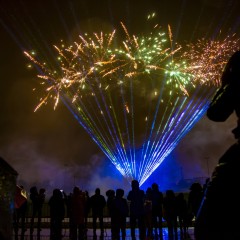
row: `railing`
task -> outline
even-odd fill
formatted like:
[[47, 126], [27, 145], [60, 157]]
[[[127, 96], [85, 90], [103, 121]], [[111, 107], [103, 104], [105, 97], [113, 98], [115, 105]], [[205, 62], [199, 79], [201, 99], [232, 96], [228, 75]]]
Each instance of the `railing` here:
[[[50, 209], [48, 204], [47, 202], [43, 204], [42, 211], [42, 218], [49, 218], [50, 216]], [[33, 203], [29, 202], [28, 203], [27, 218], [31, 218], [32, 214], [32, 204]], [[107, 206], [105, 206], [103, 213], [104, 217], [108, 217], [109, 215], [109, 214]], [[65, 217], [67, 217], [67, 207], [65, 207]], [[92, 215], [91, 210], [88, 215], [90, 218]]]
[[[24, 229], [26, 230], [22, 231], [23, 228], [20, 227], [17, 232], [13, 231], [13, 240], [50, 240], [50, 209], [48, 204], [46, 202], [43, 206], [42, 211], [41, 223], [40, 228], [41, 226], [42, 231], [37, 231], [38, 219], [37, 215], [34, 219], [34, 226], [35, 230], [33, 234], [30, 234], [30, 227], [32, 212], [32, 205], [29, 201], [28, 208]], [[107, 207], [104, 207], [104, 216], [103, 220], [104, 226], [104, 240], [111, 240], [111, 232], [110, 228], [111, 220]], [[86, 239], [91, 240], [97, 240], [93, 238], [92, 219], [92, 214], [90, 210], [87, 218], [86, 227], [88, 230], [86, 233]], [[62, 240], [69, 240], [69, 219], [66, 211], [65, 217], [63, 221], [62, 228], [62, 233], [63, 235]], [[126, 226], [127, 230], [126, 231], [126, 240], [131, 240], [130, 225], [130, 218], [127, 216], [126, 221], [127, 225]], [[168, 236], [167, 225], [163, 218], [163, 238], [161, 239], [168, 240]], [[188, 233], [189, 239], [193, 239], [193, 222], [188, 229]], [[182, 236], [178, 227], [178, 238], [174, 239], [182, 239]], [[136, 235], [138, 240], [138, 229]]]
[[[41, 224], [41, 228], [49, 228], [50, 224], [50, 209], [48, 204], [46, 203], [44, 203], [42, 210]], [[104, 227], [106, 228], [110, 228], [110, 224], [111, 220], [107, 206], [104, 209], [103, 213], [104, 219], [103, 217]], [[32, 205], [30, 201], [28, 204], [28, 210], [26, 216], [26, 228], [29, 228], [30, 226], [31, 219], [32, 215]], [[69, 226], [69, 218], [67, 215], [67, 208], [65, 208], [65, 217], [63, 221], [63, 226], [64, 228], [68, 228]], [[92, 212], [90, 211], [87, 217], [87, 227], [90, 228], [92, 227]], [[38, 219], [36, 215], [34, 218], [34, 228], [35, 226], [36, 228]], [[127, 226], [128, 228], [130, 225], [130, 221], [129, 217], [126, 218]], [[163, 226], [166, 226], [164, 219], [163, 220]], [[192, 225], [191, 223], [190, 228]]]

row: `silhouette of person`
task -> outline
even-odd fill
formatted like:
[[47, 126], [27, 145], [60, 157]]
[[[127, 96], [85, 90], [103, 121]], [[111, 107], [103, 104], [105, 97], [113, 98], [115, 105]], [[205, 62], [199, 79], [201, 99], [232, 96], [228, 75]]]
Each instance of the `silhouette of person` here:
[[185, 198], [183, 193], [181, 191], [176, 197], [176, 206], [178, 221], [180, 230], [180, 234], [182, 238], [186, 238], [187, 236], [187, 217], [188, 211], [187, 200]]
[[107, 207], [110, 218], [110, 223], [112, 239], [115, 239], [116, 233], [116, 223], [114, 221], [115, 219], [113, 217], [113, 201], [115, 198], [115, 191], [111, 189], [110, 189], [106, 191], [107, 201], [106, 201], [107, 203]]
[[73, 191], [73, 195], [72, 195], [70, 204], [71, 214], [71, 220], [72, 226], [71, 239], [74, 240], [83, 240], [84, 238], [84, 227], [85, 220], [84, 222], [85, 217], [86, 197], [85, 192], [82, 191], [78, 188], [80, 187], [74, 187]]
[[86, 201], [85, 212], [84, 223], [84, 227], [85, 235], [87, 235], [88, 229], [88, 217], [90, 210], [91, 206], [90, 205], [90, 199], [88, 191], [85, 191]]
[[73, 194], [72, 192], [70, 193], [65, 198], [66, 210], [66, 214], [69, 219], [69, 239], [72, 239], [73, 237], [74, 226], [73, 219], [73, 213], [72, 202]]
[[145, 213], [145, 220], [146, 232], [147, 238], [151, 239], [152, 237], [153, 224], [152, 223], [152, 188], [150, 187], [148, 187], [146, 191], [144, 207]]
[[90, 197], [90, 203], [92, 211], [93, 223], [93, 237], [95, 238], [97, 237], [96, 233], [97, 225], [97, 218], [99, 221], [101, 234], [100, 237], [101, 238], [103, 239], [104, 235], [103, 216], [103, 212], [104, 208], [106, 205], [106, 200], [104, 196], [102, 194], [101, 196], [100, 188], [96, 188], [95, 193], [94, 195]]
[[21, 240], [25, 239], [24, 238], [24, 236], [26, 229], [26, 225], [25, 227], [26, 221], [26, 215], [28, 206], [27, 195], [27, 194], [23, 186], [18, 186], [17, 184], [14, 200], [14, 206], [13, 219], [13, 223], [15, 235], [15, 240], [19, 239], [18, 238], [18, 234], [19, 226], [20, 223], [21, 233]]
[[194, 218], [196, 218], [198, 211], [202, 201], [203, 193], [203, 189], [202, 185], [198, 182], [194, 182], [190, 187], [190, 191], [188, 197], [188, 216], [189, 224], [191, 223]]
[[54, 189], [53, 192], [52, 196], [50, 198], [48, 203], [50, 208], [50, 240], [61, 240], [62, 238], [62, 222], [64, 218], [65, 214], [65, 201], [63, 197], [63, 194], [60, 189]]
[[163, 216], [166, 221], [168, 230], [168, 234], [169, 240], [177, 239], [177, 211], [176, 198], [175, 194], [173, 190], [167, 190], [165, 195], [163, 199], [163, 212], [164, 212]]
[[32, 202], [32, 212], [30, 226], [30, 235], [32, 235], [34, 231], [34, 218], [37, 217], [37, 225], [38, 235], [40, 234], [41, 228], [42, 209], [42, 208], [45, 201], [45, 194], [46, 190], [43, 188], [42, 188], [38, 191], [37, 187], [35, 186], [34, 186], [30, 188], [30, 198]]
[[240, 51], [236, 51], [230, 58], [226, 65], [221, 78], [222, 84], [212, 100], [207, 111], [207, 117], [211, 120], [217, 122], [222, 122], [228, 119], [229, 116], [235, 113], [238, 119], [237, 126], [232, 132], [237, 140], [221, 157], [218, 162], [207, 185], [203, 200], [195, 222], [195, 236], [196, 240], [219, 240], [240, 239], [239, 223], [240, 209], [240, 195], [235, 193], [238, 191], [240, 182], [238, 176], [239, 176], [240, 162], [240, 147], [239, 143], [240, 135], [240, 83]]
[[37, 215], [39, 207], [39, 195], [38, 190], [36, 186], [34, 186], [30, 188], [30, 199], [32, 203], [32, 212], [30, 226], [30, 235], [32, 235], [34, 231], [34, 219]]
[[159, 191], [159, 187], [157, 183], [153, 183], [152, 186], [152, 193], [151, 191], [152, 199], [152, 219], [153, 223], [154, 235], [155, 237], [160, 236], [160, 238], [161, 240], [163, 236], [162, 231], [162, 211], [163, 197], [163, 193]]
[[[128, 199], [124, 198], [124, 190], [122, 189], [117, 189], [116, 192], [116, 196], [113, 200], [112, 205], [112, 216], [114, 224], [114, 237], [113, 235], [112, 239], [121, 240], [119, 239], [125, 240], [126, 238], [126, 219], [129, 213], [129, 209], [127, 200]], [[120, 236], [120, 232], [121, 234], [121, 239]]]
[[43, 205], [45, 201], [46, 193], [46, 189], [44, 188], [40, 188], [38, 198], [38, 210], [37, 208], [38, 216], [38, 232], [42, 231], [41, 230], [41, 226], [42, 212]]
[[138, 223], [140, 240], [144, 240], [146, 236], [145, 219], [144, 203], [145, 201], [145, 192], [139, 188], [139, 182], [136, 180], [132, 180], [131, 184], [132, 190], [129, 191], [127, 198], [128, 201], [130, 201], [130, 220], [131, 236], [132, 240], [136, 240], [135, 232], [137, 223]]

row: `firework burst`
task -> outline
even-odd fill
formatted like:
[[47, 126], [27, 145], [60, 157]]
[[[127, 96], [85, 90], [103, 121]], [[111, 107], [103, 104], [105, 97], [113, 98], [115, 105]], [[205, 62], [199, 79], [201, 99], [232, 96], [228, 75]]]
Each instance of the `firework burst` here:
[[121, 23], [125, 36], [121, 43], [116, 44], [118, 40], [115, 31], [109, 34], [96, 34], [80, 36], [79, 41], [66, 48], [55, 46], [61, 66], [59, 70], [50, 68], [25, 51], [26, 56], [42, 70], [38, 76], [46, 86], [46, 94], [40, 102], [36, 109], [53, 98], [56, 108], [60, 97], [67, 104], [80, 123], [124, 177], [129, 180], [138, 179], [141, 186], [177, 145], [181, 139], [205, 113], [206, 107], [219, 85], [220, 76], [224, 66], [231, 54], [238, 49], [238, 39], [234, 39], [234, 36], [228, 37], [221, 41], [208, 41], [203, 39], [194, 44], [190, 44], [183, 46], [173, 43], [171, 30], [169, 26], [167, 34], [156, 25], [152, 33], [146, 36], [130, 35], [125, 25]]

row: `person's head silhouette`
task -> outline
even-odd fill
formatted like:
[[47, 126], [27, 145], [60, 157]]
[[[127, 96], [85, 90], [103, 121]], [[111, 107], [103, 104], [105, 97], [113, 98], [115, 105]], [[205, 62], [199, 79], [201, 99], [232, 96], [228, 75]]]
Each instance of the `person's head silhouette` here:
[[132, 180], [132, 181], [131, 185], [133, 190], [138, 190], [139, 188], [139, 182], [136, 180]]
[[221, 78], [222, 85], [217, 92], [213, 98], [211, 102], [207, 111], [207, 117], [211, 120], [218, 122], [223, 122], [235, 111], [238, 118], [240, 118], [240, 99], [239, 95], [240, 87], [240, 51], [236, 51], [232, 56], [227, 63]]
[[100, 195], [100, 188], [96, 188], [95, 193], [96, 195]]

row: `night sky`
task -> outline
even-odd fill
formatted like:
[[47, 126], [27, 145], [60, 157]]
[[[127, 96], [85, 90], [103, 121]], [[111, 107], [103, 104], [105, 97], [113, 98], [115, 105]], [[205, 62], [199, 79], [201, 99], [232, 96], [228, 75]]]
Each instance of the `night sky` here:
[[[105, 0], [75, 0], [71, 1], [59, 0], [46, 0], [38, 1], [18, 0], [6, 1], [0, 0], [0, 34], [1, 38], [0, 51], [0, 154], [18, 173], [18, 183], [28, 188], [33, 185], [39, 187], [46, 187], [50, 193], [54, 187], [62, 188], [69, 193], [76, 184], [92, 193], [96, 187], [100, 187], [103, 192], [110, 188], [114, 189], [121, 187], [128, 191], [131, 187], [120, 175], [111, 162], [107, 159], [63, 103], [61, 101], [55, 111], [52, 103], [41, 107], [38, 111], [34, 112], [41, 96], [39, 89], [39, 81], [36, 77], [36, 71], [28, 69], [29, 60], [24, 56], [23, 51], [34, 50], [44, 58], [53, 59], [53, 45], [60, 43], [61, 39], [70, 44], [78, 35], [87, 32], [111, 31], [119, 26], [120, 21], [124, 22], [131, 33], [135, 34], [149, 32], [145, 17], [152, 12], [156, 13], [155, 21], [165, 28], [169, 24], [172, 30], [174, 41], [181, 42], [191, 42], [201, 38], [216, 38], [220, 32], [224, 37], [235, 32], [239, 35], [240, 19], [240, 2], [236, 0]], [[155, 172], [143, 186], [145, 188], [154, 181], [158, 182], [161, 190], [182, 178], [189, 179], [209, 176], [221, 155], [234, 141], [231, 131], [235, 126], [235, 115], [223, 123], [213, 123], [204, 116], [183, 139], [175, 150]]]

